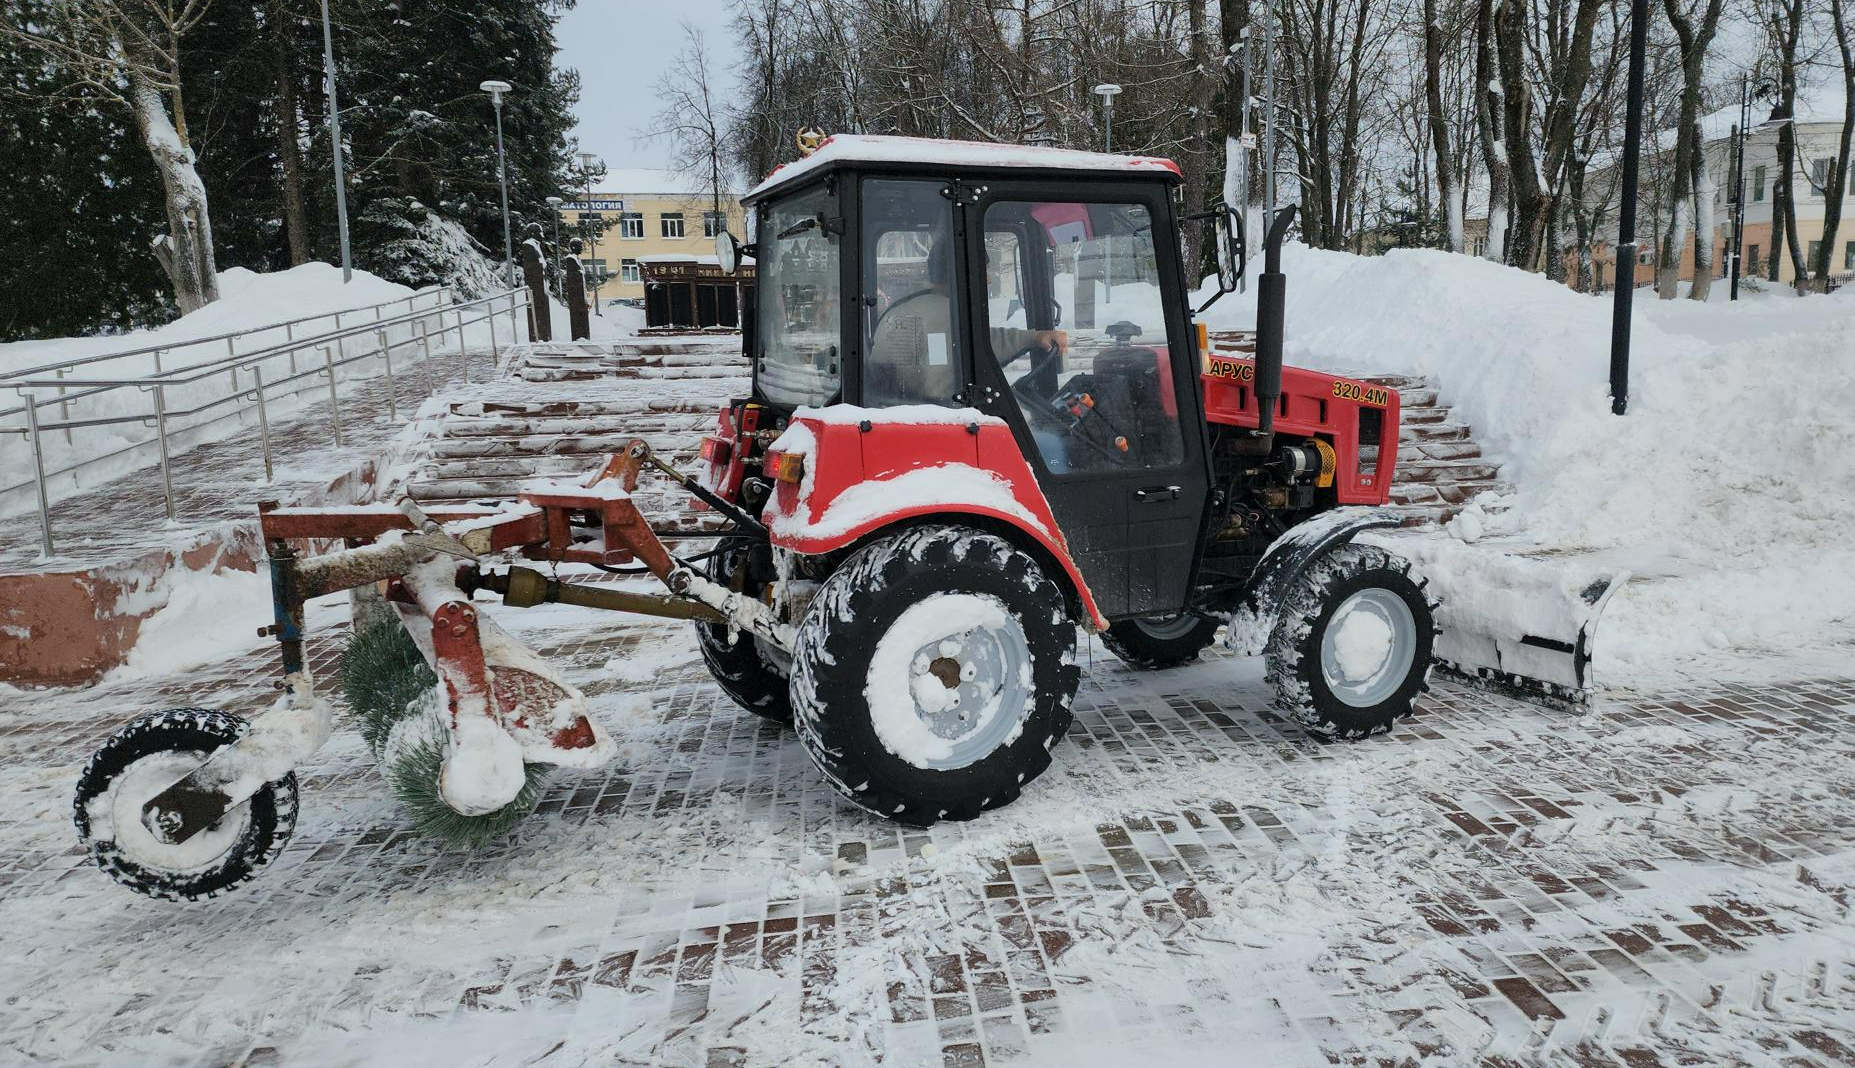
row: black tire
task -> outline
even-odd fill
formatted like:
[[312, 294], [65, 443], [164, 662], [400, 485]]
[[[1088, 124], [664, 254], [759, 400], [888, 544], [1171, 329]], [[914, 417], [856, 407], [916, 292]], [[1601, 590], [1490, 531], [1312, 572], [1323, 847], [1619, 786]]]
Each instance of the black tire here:
[[[1278, 708], [1314, 733], [1333, 738], [1353, 739], [1388, 731], [1398, 718], [1410, 714], [1416, 696], [1427, 688], [1436, 628], [1432, 604], [1404, 558], [1374, 546], [1347, 544], [1332, 549], [1309, 566], [1285, 599], [1266, 651], [1267, 671]], [[1344, 695], [1345, 681], [1341, 678], [1339, 693], [1323, 668], [1323, 648], [1337, 611], [1362, 592], [1391, 616], [1394, 637], [1376, 678], [1383, 696], [1365, 686], [1350, 700]], [[1408, 614], [1408, 634], [1400, 634], [1406, 622], [1396, 609], [1400, 603]], [[1405, 638], [1408, 642], [1409, 664], [1398, 653]]]
[[1100, 636], [1104, 645], [1119, 658], [1134, 668], [1145, 670], [1165, 669], [1196, 661], [1202, 651], [1213, 643], [1221, 621], [1191, 616], [1174, 616], [1121, 621], [1113, 624]]
[[[134, 857], [118, 841], [113, 828], [93, 827], [92, 803], [108, 798], [118, 779], [141, 761], [167, 754], [208, 754], [241, 738], [249, 727], [245, 720], [229, 713], [199, 708], [180, 708], [146, 714], [115, 732], [91, 758], [80, 775], [74, 800], [74, 820], [79, 837], [98, 866], [115, 881], [145, 896], [170, 900], [194, 900], [216, 897], [249, 880], [282, 852], [295, 827], [299, 790], [294, 772], [265, 785], [245, 803], [199, 835], [223, 833], [230, 839], [224, 851], [200, 863], [170, 868]], [[227, 828], [226, 821], [234, 819], [242, 822]], [[112, 835], [106, 838], [97, 833], [107, 829]]]
[[[792, 688], [799, 738], [828, 781], [847, 798], [872, 813], [918, 827], [944, 820], [968, 820], [1011, 801], [1050, 766], [1052, 750], [1071, 724], [1071, 704], [1081, 676], [1073, 658], [1076, 632], [1063, 592], [1032, 557], [996, 536], [961, 526], [926, 526], [885, 537], [859, 550], [825, 582], [798, 630]], [[948, 717], [968, 698], [981, 702], [978, 722], [964, 734], [938, 734], [922, 717], [923, 684]], [[898, 726], [949, 752], [920, 758], [947, 763], [939, 769], [898, 756], [884, 740], [884, 728], [893, 739]], [[885, 661], [898, 666], [888, 677], [897, 685], [880, 728], [866, 687]], [[904, 646], [933, 627], [956, 627], [979, 611], [1000, 625], [977, 624], [933, 638], [912, 652]], [[978, 675], [980, 664], [989, 664], [997, 685]], [[1025, 708], [1014, 721], [1006, 710], [1015, 700]], [[923, 668], [929, 644], [940, 653]], [[953, 730], [970, 714], [959, 710]], [[893, 631], [899, 644], [882, 645]]]
[[[791, 723], [793, 716], [790, 694], [790, 668], [776, 661], [750, 632], [738, 629], [731, 635], [728, 625], [698, 621], [694, 625], [701, 655], [712, 677], [727, 696], [745, 710], [775, 722]], [[714, 557], [709, 577], [727, 586], [734, 570], [743, 565], [745, 553], [736, 549]]]

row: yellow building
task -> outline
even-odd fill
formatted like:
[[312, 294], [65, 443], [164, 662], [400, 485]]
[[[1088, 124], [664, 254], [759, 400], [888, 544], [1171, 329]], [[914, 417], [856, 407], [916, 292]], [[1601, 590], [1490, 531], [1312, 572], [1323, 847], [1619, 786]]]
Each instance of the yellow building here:
[[602, 231], [583, 253], [584, 263], [599, 281], [601, 301], [634, 302], [641, 307], [645, 296], [639, 262], [648, 257], [713, 255], [715, 235], [722, 226], [745, 241], [745, 218], [737, 190], [725, 190], [719, 198], [720, 212], [716, 213], [716, 199], [702, 183], [666, 170], [613, 168], [598, 182], [589, 205], [583, 192], [561, 205], [564, 241], [569, 227], [576, 236], [585, 233], [584, 220], [589, 213], [600, 218]]

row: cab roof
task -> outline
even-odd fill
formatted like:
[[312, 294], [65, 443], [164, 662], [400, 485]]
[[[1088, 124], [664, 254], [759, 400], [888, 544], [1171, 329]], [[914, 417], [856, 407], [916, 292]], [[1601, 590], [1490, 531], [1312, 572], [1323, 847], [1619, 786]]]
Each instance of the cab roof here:
[[1047, 147], [893, 136], [839, 134], [826, 138], [814, 154], [777, 167], [742, 199], [749, 201], [760, 199], [775, 190], [835, 166], [863, 164], [899, 164], [938, 168], [983, 169], [1060, 170], [1113, 174], [1139, 173], [1179, 180], [1182, 172], [1174, 161], [1158, 157], [1109, 154]]

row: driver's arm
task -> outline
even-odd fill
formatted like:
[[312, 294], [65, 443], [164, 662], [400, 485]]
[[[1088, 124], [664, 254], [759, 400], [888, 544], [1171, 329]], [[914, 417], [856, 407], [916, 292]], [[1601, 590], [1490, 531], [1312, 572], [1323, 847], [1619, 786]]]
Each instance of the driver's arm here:
[[1001, 357], [1022, 352], [1032, 347], [1047, 349], [1054, 347], [1058, 355], [1066, 355], [1068, 344], [1068, 334], [1062, 330], [1026, 330], [1009, 327], [995, 327], [990, 329], [990, 339], [994, 352]]

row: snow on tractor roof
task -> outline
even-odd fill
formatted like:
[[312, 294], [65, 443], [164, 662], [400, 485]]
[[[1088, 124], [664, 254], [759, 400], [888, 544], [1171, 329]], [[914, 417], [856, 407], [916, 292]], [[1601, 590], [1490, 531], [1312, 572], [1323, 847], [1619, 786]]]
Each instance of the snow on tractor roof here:
[[893, 136], [839, 134], [825, 139], [813, 155], [777, 167], [746, 196], [751, 199], [837, 163], [896, 163], [979, 168], [1057, 169], [1114, 173], [1152, 173], [1180, 177], [1179, 165], [1166, 158], [1110, 154], [1046, 147]]

